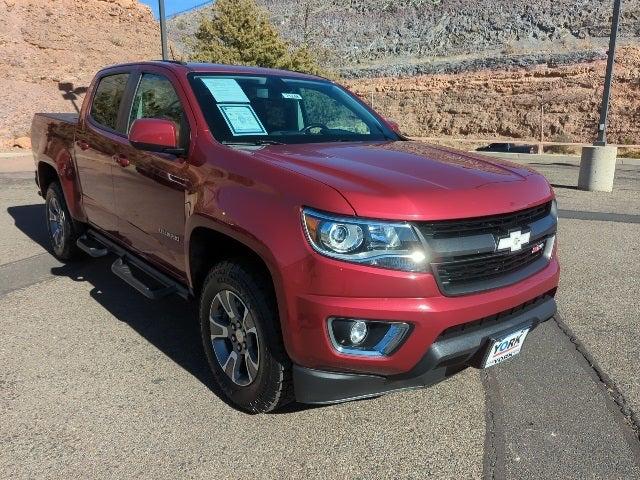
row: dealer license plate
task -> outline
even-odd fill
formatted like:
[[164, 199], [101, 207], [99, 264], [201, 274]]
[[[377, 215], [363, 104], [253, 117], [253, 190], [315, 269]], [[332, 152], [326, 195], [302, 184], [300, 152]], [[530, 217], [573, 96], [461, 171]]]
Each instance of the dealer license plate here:
[[524, 341], [530, 329], [530, 326], [526, 326], [501, 337], [497, 339], [493, 339], [489, 346], [483, 365], [483, 368], [487, 368], [502, 362], [520, 353]]

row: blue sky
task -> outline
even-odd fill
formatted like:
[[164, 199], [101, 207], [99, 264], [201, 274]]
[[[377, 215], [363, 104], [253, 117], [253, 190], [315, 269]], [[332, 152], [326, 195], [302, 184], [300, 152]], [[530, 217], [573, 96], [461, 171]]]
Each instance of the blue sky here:
[[[181, 11], [206, 2], [206, 0], [165, 0], [165, 4], [166, 14], [170, 15], [179, 11]], [[140, 0], [141, 2], [150, 6], [153, 10], [155, 17], [158, 18], [158, 7], [159, 3], [158, 0]]]

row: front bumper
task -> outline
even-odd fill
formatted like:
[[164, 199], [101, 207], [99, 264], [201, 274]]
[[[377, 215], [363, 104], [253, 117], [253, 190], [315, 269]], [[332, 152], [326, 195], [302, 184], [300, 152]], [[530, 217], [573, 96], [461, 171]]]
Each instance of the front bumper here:
[[294, 387], [297, 401], [304, 403], [327, 404], [375, 396], [392, 391], [424, 387], [437, 383], [470, 366], [479, 367], [491, 337], [501, 332], [511, 330], [523, 325], [531, 325], [531, 331], [541, 323], [553, 317], [556, 312], [556, 304], [552, 294], [546, 294], [515, 309], [462, 325], [447, 329], [438, 336], [418, 363], [408, 372], [400, 374], [383, 376], [379, 375], [325, 371], [294, 365], [293, 372]]
[[[314, 258], [313, 268], [305, 270], [312, 273], [304, 276], [309, 283], [300, 289], [300, 285], [292, 284], [286, 288], [288, 302], [281, 312], [286, 311], [283, 334], [288, 354], [293, 363], [314, 370], [378, 375], [387, 377], [412, 371], [435, 340], [446, 330], [506, 311], [554, 290], [558, 285], [559, 265], [555, 255], [543, 270], [515, 284], [498, 289], [467, 295], [452, 297], [442, 296], [432, 274], [413, 274], [357, 265], [351, 265], [329, 259]], [[386, 321], [405, 322], [411, 326], [411, 333], [392, 355], [376, 357], [349, 355], [335, 349], [330, 339], [327, 320], [332, 317], [356, 318], [374, 321]], [[296, 294], [296, 288], [302, 291]]]

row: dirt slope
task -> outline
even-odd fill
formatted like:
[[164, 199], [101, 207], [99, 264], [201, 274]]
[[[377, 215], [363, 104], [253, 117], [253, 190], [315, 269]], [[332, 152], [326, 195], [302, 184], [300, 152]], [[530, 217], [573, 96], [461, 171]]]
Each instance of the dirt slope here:
[[59, 82], [70, 82], [75, 87], [87, 86], [96, 70], [110, 64], [134, 60], [160, 58], [158, 28], [149, 8], [133, 0], [0, 0], [0, 112], [0, 148], [10, 147], [16, 137], [28, 134], [33, 113], [37, 111], [74, 111], [73, 103], [63, 98], [58, 86]]
[[[567, 66], [553, 67], [541, 66], [524, 69], [502, 70], [488, 70], [449, 75], [428, 75], [415, 77], [359, 79], [348, 81], [349, 86], [377, 109], [386, 115], [401, 122], [406, 133], [417, 136], [442, 136], [483, 138], [502, 137], [539, 139], [541, 111], [540, 104], [544, 105], [544, 135], [546, 139], [558, 141], [592, 142], [595, 138], [606, 61], [602, 60]], [[611, 108], [609, 138], [611, 142], [640, 144], [640, 49], [635, 47], [620, 48], [617, 58]]]

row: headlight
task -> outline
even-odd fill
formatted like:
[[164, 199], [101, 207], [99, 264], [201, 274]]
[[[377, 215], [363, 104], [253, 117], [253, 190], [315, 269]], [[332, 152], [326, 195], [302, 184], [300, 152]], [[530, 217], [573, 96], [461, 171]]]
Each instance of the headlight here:
[[329, 257], [346, 261], [404, 271], [419, 272], [427, 271], [426, 253], [412, 226], [406, 223], [392, 223], [367, 220], [362, 220], [355, 217], [342, 217], [321, 213], [305, 207], [302, 212], [302, 219], [306, 235], [311, 245], [317, 252]]
[[550, 213], [556, 220], [558, 217], [557, 200], [554, 198], [552, 201]]

